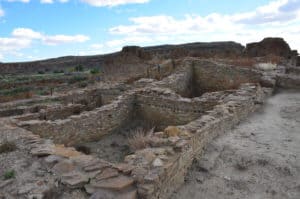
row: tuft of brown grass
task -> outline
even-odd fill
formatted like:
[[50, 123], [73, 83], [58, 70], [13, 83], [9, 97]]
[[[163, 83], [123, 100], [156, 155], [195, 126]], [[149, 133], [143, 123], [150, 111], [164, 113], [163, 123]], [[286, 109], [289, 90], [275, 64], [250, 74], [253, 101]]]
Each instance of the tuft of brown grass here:
[[14, 142], [10, 142], [6, 140], [6, 141], [3, 142], [0, 146], [0, 154], [3, 153], [8, 153], [16, 150], [17, 148], [15, 143]]
[[138, 128], [130, 132], [131, 137], [128, 138], [128, 143], [131, 150], [134, 151], [146, 148], [148, 147], [150, 143], [154, 132], [154, 128], [151, 129], [147, 131], [145, 129], [141, 128]]

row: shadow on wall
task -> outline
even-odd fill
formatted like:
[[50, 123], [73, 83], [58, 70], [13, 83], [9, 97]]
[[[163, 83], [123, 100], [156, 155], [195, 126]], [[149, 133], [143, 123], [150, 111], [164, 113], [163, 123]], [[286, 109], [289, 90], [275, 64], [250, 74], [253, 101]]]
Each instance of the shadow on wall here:
[[[226, 90], [236, 89], [243, 83], [259, 83], [261, 78], [260, 74], [252, 70], [245, 68], [233, 67], [235, 66], [222, 65], [211, 61], [205, 60], [196, 60], [191, 63], [192, 67], [192, 73], [185, 88], [185, 92], [179, 93], [184, 97], [191, 98], [198, 97], [202, 95], [207, 92], [212, 92]], [[180, 84], [180, 82], [177, 83]]]

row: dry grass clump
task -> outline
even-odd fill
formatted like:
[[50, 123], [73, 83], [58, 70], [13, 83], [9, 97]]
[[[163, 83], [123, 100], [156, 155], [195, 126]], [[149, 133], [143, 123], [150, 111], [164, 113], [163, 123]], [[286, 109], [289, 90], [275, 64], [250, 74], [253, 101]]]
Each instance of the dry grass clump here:
[[132, 136], [128, 138], [128, 143], [131, 150], [134, 151], [141, 149], [147, 148], [150, 144], [154, 132], [154, 128], [153, 128], [149, 130], [148, 131], [142, 128], [138, 128], [129, 133]]
[[17, 149], [16, 144], [14, 142], [10, 142], [6, 140], [6, 141], [3, 142], [0, 146], [0, 154], [2, 153], [6, 153], [14, 151]]

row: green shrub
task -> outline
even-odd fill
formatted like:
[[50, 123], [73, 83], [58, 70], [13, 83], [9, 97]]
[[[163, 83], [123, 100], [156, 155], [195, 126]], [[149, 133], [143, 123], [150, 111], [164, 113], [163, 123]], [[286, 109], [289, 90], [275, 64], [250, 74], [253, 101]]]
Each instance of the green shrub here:
[[45, 74], [45, 72], [43, 71], [38, 71], [38, 74]]
[[100, 72], [101, 71], [97, 68], [93, 68], [95, 69], [91, 69], [90, 72], [92, 74], [99, 74]]
[[15, 178], [15, 171], [13, 170], [8, 170], [10, 171], [6, 171], [3, 176], [4, 180], [9, 180], [7, 179]]
[[84, 82], [80, 82], [79, 85], [80, 88], [84, 88], [88, 86], [88, 83]]
[[74, 71], [81, 72], [84, 70], [84, 67], [81, 65], [76, 66], [74, 69], [76, 70]]
[[6, 153], [11, 152], [15, 150], [16, 150], [17, 147], [16, 146], [14, 142], [4, 141], [5, 142], [1, 144], [0, 147], [0, 154], [2, 153]]
[[64, 73], [64, 70], [54, 70], [53, 73]]

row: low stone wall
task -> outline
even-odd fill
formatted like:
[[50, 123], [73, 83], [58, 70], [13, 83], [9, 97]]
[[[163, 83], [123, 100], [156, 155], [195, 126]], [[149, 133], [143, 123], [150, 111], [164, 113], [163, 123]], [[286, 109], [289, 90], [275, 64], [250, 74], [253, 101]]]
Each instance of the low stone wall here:
[[182, 96], [189, 96], [191, 91], [190, 92], [189, 86], [192, 85], [192, 77], [193, 73], [192, 68], [185, 60], [183, 63], [183, 66], [177, 70], [177, 71], [169, 76], [158, 82], [153, 83], [152, 86], [156, 87], [169, 88], [177, 93]]
[[281, 88], [294, 89], [299, 89], [300, 87], [300, 77], [295, 75], [286, 75], [280, 74], [276, 76], [276, 83], [277, 87]]
[[153, 140], [155, 140], [152, 148], [148, 148], [138, 151], [133, 155], [125, 156], [125, 162], [129, 164], [138, 165], [132, 172], [132, 176], [137, 182], [138, 191], [140, 198], [153, 199], [161, 199], [168, 198], [180, 185], [184, 183], [184, 178], [195, 156], [199, 156], [206, 145], [216, 136], [229, 130], [252, 112], [255, 111], [259, 104], [263, 103], [265, 97], [271, 93], [272, 89], [263, 90], [258, 86], [248, 84], [242, 86], [240, 89], [224, 98], [224, 104], [217, 105], [209, 114], [200, 117], [200, 118], [182, 126], [178, 126], [179, 132], [175, 135], [170, 135], [166, 137], [166, 134], [160, 133], [155, 133]]
[[[195, 98], [191, 99], [187, 98], [183, 98], [172, 91], [167, 89], [156, 89], [147, 89], [142, 93], [137, 94], [137, 105], [136, 109], [138, 117], [145, 121], [147, 121], [153, 125], [160, 129], [167, 126], [174, 125], [180, 125], [185, 124], [200, 117], [202, 115], [207, 111], [211, 110], [213, 107], [219, 103], [220, 93], [209, 93], [211, 94], [200, 98]], [[224, 91], [222, 95], [225, 95]]]
[[62, 143], [68, 145], [72, 145], [85, 142], [99, 140], [102, 136], [110, 133], [116, 130], [126, 123], [132, 119], [134, 95], [132, 93], [123, 95], [116, 100], [112, 103], [96, 109], [92, 111], [84, 112], [81, 114], [72, 116], [67, 119], [63, 120], [48, 121], [32, 120], [33, 121], [20, 122], [18, 125], [37, 134], [43, 137], [52, 139], [57, 143]]
[[243, 83], [256, 83], [260, 82], [261, 76], [260, 74], [252, 70], [245, 68], [231, 66], [222, 64], [207, 60], [193, 60], [191, 63], [193, 67], [193, 84], [195, 94], [199, 96], [206, 92], [219, 91], [221, 90], [236, 89]]
[[39, 110], [39, 112], [33, 113], [24, 114], [19, 116], [13, 118], [21, 121], [36, 120], [54, 120], [65, 119], [72, 115], [77, 115], [86, 110], [88, 108], [87, 107], [81, 104], [69, 104], [65, 106], [60, 104], [55, 105], [49, 106]]

